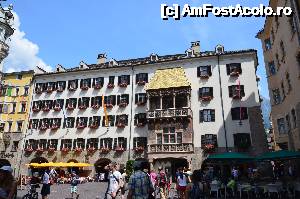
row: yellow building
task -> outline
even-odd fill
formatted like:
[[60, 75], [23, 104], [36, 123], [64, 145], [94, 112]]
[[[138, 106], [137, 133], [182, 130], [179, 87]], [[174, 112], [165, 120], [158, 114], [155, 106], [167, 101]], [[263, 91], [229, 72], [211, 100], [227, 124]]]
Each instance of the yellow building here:
[[21, 150], [21, 146], [22, 137], [27, 129], [29, 112], [30, 106], [30, 102], [32, 94], [32, 90], [31, 88], [34, 71], [30, 70], [31, 71], [25, 71], [9, 73], [3, 73], [3, 74], [0, 86], [0, 164], [8, 160], [12, 166], [17, 167], [18, 155], [17, 151]]

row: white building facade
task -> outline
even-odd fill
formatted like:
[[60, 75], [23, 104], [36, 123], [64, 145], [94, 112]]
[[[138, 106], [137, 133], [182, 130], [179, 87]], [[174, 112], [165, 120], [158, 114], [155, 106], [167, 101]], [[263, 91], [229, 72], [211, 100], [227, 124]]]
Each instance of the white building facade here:
[[[183, 54], [160, 56], [153, 54], [145, 58], [118, 61], [114, 60], [106, 61], [104, 53], [98, 56], [98, 63], [89, 65], [81, 62], [79, 67], [71, 69], [65, 69], [58, 64], [56, 72], [40, 74], [35, 76], [33, 98], [31, 103], [30, 124], [24, 144], [24, 152], [23, 164], [34, 162], [88, 162], [96, 165], [92, 172], [103, 172], [103, 167], [112, 160], [125, 165], [128, 159], [148, 158], [154, 167], [163, 166], [173, 171], [180, 166], [188, 166], [194, 169], [200, 168], [203, 159], [207, 154], [228, 151], [240, 151], [252, 153], [260, 153], [266, 150], [267, 144], [263, 126], [260, 108], [260, 100], [256, 78], [257, 59], [256, 50], [232, 51], [224, 51], [224, 47], [219, 45], [214, 51], [200, 52], [200, 42], [192, 42], [192, 46]], [[105, 114], [103, 104], [105, 104], [108, 117], [108, 127], [105, 126]]]

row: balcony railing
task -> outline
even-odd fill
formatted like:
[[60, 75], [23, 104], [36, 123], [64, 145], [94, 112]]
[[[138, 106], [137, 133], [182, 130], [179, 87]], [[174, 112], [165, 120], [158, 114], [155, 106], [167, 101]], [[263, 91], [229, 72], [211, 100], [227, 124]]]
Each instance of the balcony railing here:
[[172, 117], [179, 117], [190, 116], [192, 115], [191, 110], [190, 108], [181, 108], [177, 109], [175, 108], [172, 108], [168, 109], [160, 110], [148, 111], [147, 116], [149, 118], [155, 118]]
[[171, 153], [176, 152], [176, 153], [180, 152], [187, 153], [192, 152], [194, 151], [193, 144], [189, 143], [185, 144], [156, 144], [148, 145], [148, 152], [151, 153]]

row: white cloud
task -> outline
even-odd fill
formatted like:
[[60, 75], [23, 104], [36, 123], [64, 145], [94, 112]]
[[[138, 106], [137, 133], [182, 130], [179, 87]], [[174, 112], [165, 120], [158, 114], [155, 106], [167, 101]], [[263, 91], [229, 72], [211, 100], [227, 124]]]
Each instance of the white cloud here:
[[4, 71], [7, 72], [12, 72], [17, 71], [34, 69], [37, 65], [38, 66], [48, 71], [51, 71], [51, 66], [47, 65], [38, 55], [39, 50], [39, 46], [33, 42], [27, 39], [26, 36], [25, 32], [20, 30], [20, 20], [17, 14], [14, 11], [14, 24], [13, 26], [15, 30], [13, 35], [11, 37], [11, 41], [8, 43], [10, 47], [9, 53], [8, 57], [4, 60]]

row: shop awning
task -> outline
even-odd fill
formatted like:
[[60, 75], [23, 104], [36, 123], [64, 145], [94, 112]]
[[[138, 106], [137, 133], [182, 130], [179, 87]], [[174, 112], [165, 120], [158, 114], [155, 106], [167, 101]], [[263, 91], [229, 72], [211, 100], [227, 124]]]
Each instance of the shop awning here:
[[31, 167], [39, 168], [44, 167], [89, 167], [94, 165], [87, 163], [76, 163], [72, 162], [66, 163], [60, 162], [56, 163], [54, 162], [50, 162], [48, 163], [34, 163], [26, 164], [26, 166]]
[[267, 152], [258, 157], [257, 158], [258, 161], [269, 160], [278, 160], [289, 159], [293, 159], [300, 158], [300, 152], [295, 151], [281, 150], [279, 151]]
[[207, 157], [206, 161], [250, 161], [254, 160], [254, 158], [248, 155], [243, 153], [233, 152], [227, 152], [225, 153], [211, 154]]

